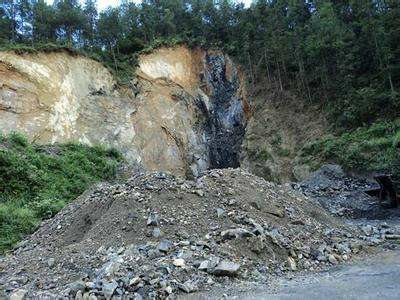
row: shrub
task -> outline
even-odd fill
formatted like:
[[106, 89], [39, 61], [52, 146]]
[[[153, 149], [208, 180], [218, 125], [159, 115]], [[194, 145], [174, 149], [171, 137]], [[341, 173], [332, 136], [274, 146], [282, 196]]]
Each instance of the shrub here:
[[53, 216], [69, 202], [74, 199], [92, 184], [102, 180], [109, 180], [115, 177], [118, 164], [123, 160], [121, 155], [116, 149], [109, 149], [99, 146], [91, 147], [75, 143], [46, 146], [41, 146], [29, 143], [23, 135], [16, 133], [12, 133], [7, 136], [0, 136], [0, 190], [0, 252], [7, 250], [25, 235], [33, 231], [41, 219]]
[[377, 122], [369, 126], [365, 126], [338, 136], [328, 135], [321, 139], [314, 141], [306, 146], [302, 152], [303, 158], [309, 161], [314, 159], [320, 162], [319, 165], [325, 162], [335, 162], [340, 164], [347, 169], [362, 171], [381, 171], [390, 170], [393, 162], [396, 157], [396, 151], [395, 147], [400, 140], [400, 119], [389, 122], [385, 121]]

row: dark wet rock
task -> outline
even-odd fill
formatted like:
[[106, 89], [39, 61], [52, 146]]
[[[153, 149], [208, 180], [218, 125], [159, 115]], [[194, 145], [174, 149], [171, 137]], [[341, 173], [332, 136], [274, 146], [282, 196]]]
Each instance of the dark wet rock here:
[[310, 179], [297, 184], [293, 184], [293, 187], [302, 191], [307, 196], [321, 204], [326, 209], [331, 213], [339, 216], [343, 216], [355, 218], [364, 217], [377, 217], [389, 213], [386, 211], [382, 211], [378, 203], [378, 199], [370, 196], [367, 191], [379, 188], [379, 186], [376, 182], [362, 178], [346, 175], [342, 168], [337, 165], [325, 165], [311, 175]]

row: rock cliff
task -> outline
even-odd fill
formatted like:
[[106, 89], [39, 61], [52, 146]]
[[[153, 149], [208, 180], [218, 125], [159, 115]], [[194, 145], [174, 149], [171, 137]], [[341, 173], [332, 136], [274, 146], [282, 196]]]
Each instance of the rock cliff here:
[[228, 56], [216, 51], [192, 50], [182, 46], [172, 48], [163, 48], [140, 58], [136, 78], [129, 87], [118, 86], [111, 73], [101, 64], [87, 58], [63, 52], [18, 55], [11, 52], [0, 52], [0, 132], [16, 131], [23, 132], [31, 139], [41, 143], [53, 143], [75, 141], [90, 144], [102, 144], [115, 147], [124, 153], [129, 160], [139, 163], [149, 170], [159, 170], [168, 171], [181, 175], [199, 176], [208, 168], [233, 167], [239, 166], [239, 153], [250, 109], [246, 99], [242, 76]]

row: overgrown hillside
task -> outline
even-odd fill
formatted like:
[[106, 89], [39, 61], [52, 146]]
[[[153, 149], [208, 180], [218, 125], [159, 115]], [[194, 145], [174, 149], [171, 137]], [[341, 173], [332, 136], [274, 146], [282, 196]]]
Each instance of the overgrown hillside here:
[[26, 138], [16, 133], [5, 136], [0, 136], [0, 253], [8, 249], [22, 238], [24, 234], [33, 232], [41, 219], [51, 217], [95, 182], [114, 178], [117, 167], [122, 158], [118, 152], [97, 147], [92, 147], [76, 144], [41, 146], [27, 142]]
[[317, 168], [323, 162], [329, 161], [339, 163], [348, 170], [352, 170], [368, 172], [373, 172], [392, 171], [392, 167], [393, 163], [396, 159], [397, 153], [396, 147], [400, 140], [400, 118], [393, 121], [387, 121], [377, 122], [369, 126], [361, 127], [353, 131], [336, 136], [328, 135], [320, 139], [318, 139], [306, 145], [302, 150], [303, 161], [308, 163]]
[[95, 0], [87, 0], [82, 6], [78, 0], [56, 0], [52, 6], [43, 1], [21, 0], [17, 1], [3, 1], [0, 5], [0, 48], [11, 49], [21, 44], [34, 49], [48, 43], [66, 45], [72, 49], [81, 51], [104, 62], [127, 84], [138, 53], [149, 51], [163, 44], [185, 43], [189, 45], [220, 49], [234, 57], [246, 68], [251, 86], [266, 80], [278, 90], [289, 90], [309, 104], [321, 106], [336, 127], [350, 129], [384, 118], [394, 120], [400, 107], [399, 89], [400, 85], [400, 2], [396, 0], [336, 1], [328, 0], [296, 1], [278, 0], [274, 1], [256, 0], [248, 9], [238, 1], [189, 0], [177, 1], [144, 1], [138, 4], [126, 1], [119, 6], [97, 12]]

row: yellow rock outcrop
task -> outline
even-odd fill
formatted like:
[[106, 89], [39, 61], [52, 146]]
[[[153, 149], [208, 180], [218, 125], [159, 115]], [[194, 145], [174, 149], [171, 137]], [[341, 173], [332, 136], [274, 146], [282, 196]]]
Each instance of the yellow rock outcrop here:
[[[207, 58], [210, 54], [202, 50], [190, 50], [183, 46], [172, 48], [162, 48], [151, 54], [141, 56], [136, 78], [128, 88], [118, 86], [111, 73], [100, 63], [84, 57], [62, 52], [17, 55], [12, 52], [0, 52], [0, 131], [4, 132], [17, 131], [25, 133], [30, 139], [42, 143], [59, 143], [75, 141], [91, 145], [102, 144], [115, 147], [123, 152], [129, 160], [138, 162], [148, 169], [169, 171], [180, 175], [187, 174], [197, 175], [210, 166], [209, 144], [207, 130], [207, 114], [213, 113], [213, 87], [207, 79]], [[229, 58], [220, 53], [214, 53], [210, 55], [221, 56], [223, 76], [229, 83], [234, 80], [240, 81], [235, 87], [234, 98], [242, 107], [246, 107], [243, 86], [235, 68]]]

